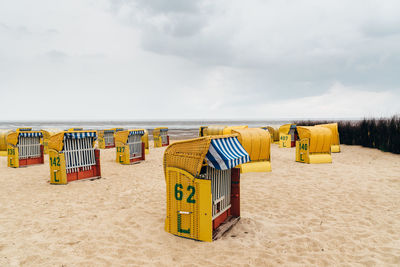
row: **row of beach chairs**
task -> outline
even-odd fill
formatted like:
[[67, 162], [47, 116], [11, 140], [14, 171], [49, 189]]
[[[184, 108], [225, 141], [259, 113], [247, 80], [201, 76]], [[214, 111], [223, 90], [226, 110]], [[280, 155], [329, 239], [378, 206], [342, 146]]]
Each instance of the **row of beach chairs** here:
[[[199, 138], [176, 142], [169, 145], [168, 128], [158, 128], [153, 131], [154, 147], [168, 146], [164, 152], [163, 165], [167, 195], [167, 208], [165, 224], [165, 231], [181, 237], [210, 242], [220, 237], [240, 220], [240, 177], [242, 173], [253, 172], [271, 172], [271, 143], [277, 143], [282, 148], [296, 147], [296, 161], [306, 163], [332, 163], [331, 152], [340, 152], [337, 124], [323, 125], [305, 127], [287, 124], [278, 129], [271, 127], [250, 128], [246, 126], [202, 126], [199, 130]], [[53, 134], [29, 129], [20, 129], [7, 135], [8, 166], [15, 167], [43, 163], [44, 144], [49, 155], [50, 173], [50, 183], [55, 184], [66, 184], [71, 181], [85, 179], [101, 178], [100, 157], [100, 149], [115, 147], [116, 153], [116, 162], [123, 164], [130, 164], [143, 161], [148, 150], [148, 132], [144, 129], [136, 129], [126, 130], [117, 128], [100, 131], [87, 131], [75, 128]], [[97, 149], [95, 145], [97, 139]]]

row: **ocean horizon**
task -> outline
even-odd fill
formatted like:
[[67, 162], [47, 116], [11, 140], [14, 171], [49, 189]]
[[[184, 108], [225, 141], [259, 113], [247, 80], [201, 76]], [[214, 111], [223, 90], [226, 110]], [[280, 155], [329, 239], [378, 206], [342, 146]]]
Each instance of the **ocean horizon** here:
[[92, 120], [94, 121], [0, 121], [0, 129], [14, 129], [22, 127], [31, 127], [35, 129], [58, 129], [63, 130], [74, 127], [81, 127], [85, 129], [95, 129], [95, 130], [119, 127], [126, 128], [138, 128], [153, 129], [157, 127], [168, 127], [169, 129], [186, 130], [190, 130], [197, 129], [201, 126], [214, 125], [247, 125], [250, 127], [275, 126], [279, 126], [286, 123], [290, 123], [294, 120], [173, 120], [165, 121], [161, 120], [125, 121], [114, 121], [108, 120], [98, 121]]
[[248, 120], [244, 119], [240, 120], [166, 120], [100, 120], [74, 121], [75, 120], [66, 121], [47, 121], [23, 120], [19, 121], [15, 120], [5, 121], [0, 121], [0, 129], [14, 129], [22, 127], [30, 127], [36, 129], [56, 129], [63, 130], [75, 127], [81, 127], [85, 129], [92, 129], [96, 130], [120, 127], [125, 128], [143, 128], [151, 130], [157, 127], [167, 127], [172, 130], [197, 130], [200, 126], [219, 125], [246, 125], [250, 127], [256, 127], [271, 126], [276, 127], [285, 124], [300, 120], [332, 120], [336, 121], [341, 120], [347, 120], [356, 121], [360, 119], [325, 119], [316, 119], [293, 119], [265, 120]]

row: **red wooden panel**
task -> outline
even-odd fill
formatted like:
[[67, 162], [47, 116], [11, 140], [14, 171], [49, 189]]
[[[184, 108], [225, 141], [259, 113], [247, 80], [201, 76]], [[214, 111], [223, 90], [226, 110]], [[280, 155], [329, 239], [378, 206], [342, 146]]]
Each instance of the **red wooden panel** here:
[[240, 169], [238, 168], [235, 168], [231, 169], [231, 210], [232, 216], [236, 217], [240, 217]]
[[23, 159], [19, 159], [19, 166], [25, 166], [39, 164], [43, 164], [44, 162], [44, 149], [43, 145], [40, 145], [40, 153], [41, 153], [39, 157]]
[[231, 214], [231, 208], [230, 208], [216, 218], [214, 219], [212, 223], [213, 223], [213, 230], [217, 229]]
[[167, 143], [166, 144], [162, 144], [162, 146], [168, 146], [170, 142], [169, 137], [168, 135], [167, 138]]
[[95, 157], [96, 165], [91, 166], [89, 170], [83, 170], [82, 166], [77, 172], [72, 172], [67, 174], [67, 180], [68, 182], [77, 180], [86, 179], [94, 177], [99, 177], [101, 176], [100, 159], [100, 152], [99, 148], [94, 150], [95, 154]]

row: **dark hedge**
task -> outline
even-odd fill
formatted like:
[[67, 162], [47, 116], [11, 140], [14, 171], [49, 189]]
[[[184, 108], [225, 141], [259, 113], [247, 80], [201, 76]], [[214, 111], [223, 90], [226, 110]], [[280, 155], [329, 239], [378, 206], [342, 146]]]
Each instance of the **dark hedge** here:
[[317, 124], [321, 124], [337, 122], [340, 137], [340, 141], [342, 144], [353, 145], [360, 145], [366, 147], [377, 148], [383, 151], [400, 154], [400, 116], [394, 116], [390, 118], [370, 119], [363, 118], [365, 119], [358, 121], [310, 121], [312, 120], [304, 121], [295, 121], [294, 124], [301, 126], [312, 126]]

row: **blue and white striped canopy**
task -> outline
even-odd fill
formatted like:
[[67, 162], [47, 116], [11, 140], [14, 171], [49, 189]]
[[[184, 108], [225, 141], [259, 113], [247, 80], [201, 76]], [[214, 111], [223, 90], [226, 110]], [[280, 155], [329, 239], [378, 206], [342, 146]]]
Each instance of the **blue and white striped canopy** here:
[[227, 137], [229, 138], [213, 139], [211, 142], [208, 153], [206, 154], [206, 158], [208, 165], [216, 169], [221, 170], [226, 170], [232, 168], [236, 166], [250, 161], [250, 156], [242, 146], [236, 137]]
[[91, 137], [95, 138], [97, 137], [96, 132], [65, 132], [64, 135], [65, 138], [74, 139], [78, 139]]
[[41, 137], [44, 135], [40, 132], [21, 132], [20, 131], [19, 136], [24, 137]]
[[129, 134], [129, 136], [136, 135], [144, 135], [145, 134], [144, 130], [133, 130], [135, 131], [130, 131]]

